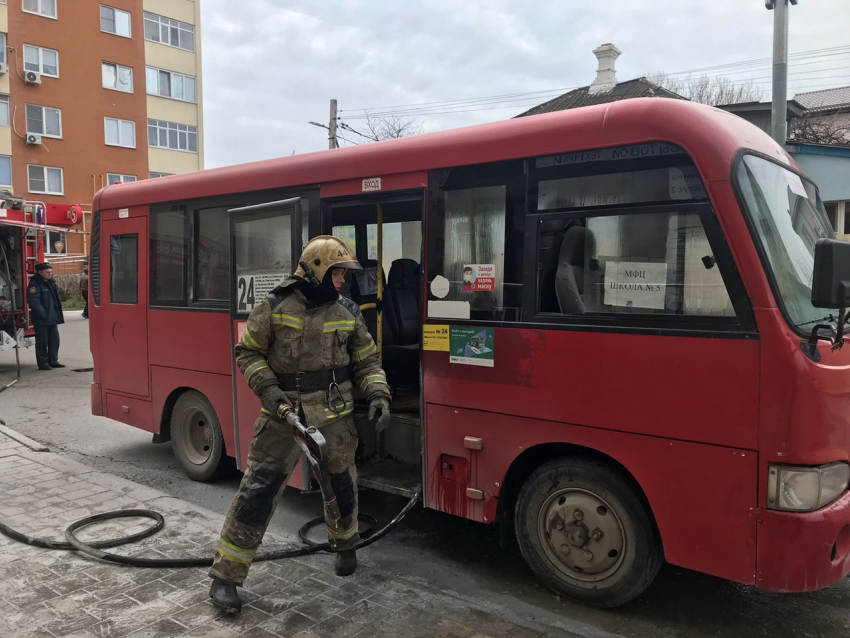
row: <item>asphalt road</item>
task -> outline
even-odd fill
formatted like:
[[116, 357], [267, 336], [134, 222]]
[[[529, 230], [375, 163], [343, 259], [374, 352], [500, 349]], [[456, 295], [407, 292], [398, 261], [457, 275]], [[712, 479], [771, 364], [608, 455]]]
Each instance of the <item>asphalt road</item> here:
[[[667, 565], [651, 588], [637, 600], [617, 610], [600, 611], [565, 602], [540, 587], [514, 546], [501, 548], [496, 529], [428, 510], [416, 509], [390, 536], [363, 551], [369, 559], [388, 572], [405, 573], [431, 586], [460, 593], [468, 597], [593, 638], [614, 635], [633, 637], [782, 637], [843, 638], [850, 635], [850, 578], [822, 591], [809, 594], [770, 594]], [[88, 322], [77, 313], [67, 313], [67, 323], [61, 327], [60, 360], [69, 366], [65, 370], [38, 371], [32, 350], [22, 352], [23, 374], [21, 382], [0, 395], [0, 417], [13, 429], [49, 446], [51, 450], [107, 473], [116, 474], [220, 513], [226, 512], [240, 479], [236, 472], [216, 484], [195, 483], [184, 476], [173, 457], [170, 443], [153, 446], [148, 433], [89, 414], [91, 372], [74, 372], [92, 366], [88, 345]], [[270, 528], [279, 533], [294, 534], [303, 522], [321, 514], [321, 498], [289, 489], [283, 499]], [[404, 499], [372, 492], [361, 494], [361, 509], [386, 523], [404, 504]], [[0, 387], [15, 377], [14, 352], [0, 353]], [[794, 551], [793, 539], [789, 539], [789, 551]]]

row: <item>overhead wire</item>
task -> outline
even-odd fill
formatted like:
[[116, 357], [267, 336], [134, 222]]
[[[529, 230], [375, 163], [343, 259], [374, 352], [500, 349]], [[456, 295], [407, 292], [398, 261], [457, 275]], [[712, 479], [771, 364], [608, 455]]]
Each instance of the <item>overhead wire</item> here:
[[[339, 112], [347, 119], [351, 120], [390, 116], [409, 117], [450, 114], [533, 106], [548, 98], [552, 99], [567, 91], [582, 87], [574, 86], [543, 90], [511, 93], [470, 98], [401, 104], [369, 108], [346, 109]], [[669, 78], [677, 79], [698, 73], [708, 74], [713, 71], [720, 75], [747, 73], [756, 73], [766, 64], [771, 63], [771, 58], [756, 58], [754, 59], [704, 67], [672, 73], [663, 73]], [[792, 67], [817, 64], [827, 64], [850, 55], [850, 46], [840, 46], [802, 52], [790, 55], [788, 60], [793, 60]], [[758, 76], [754, 78], [743, 78], [731, 81], [732, 86], [769, 84], [770, 76]], [[798, 78], [805, 81], [823, 79], [836, 80], [848, 77], [843, 75]], [[798, 85], [795, 89], [819, 87], [829, 83], [807, 84], [803, 86]], [[806, 71], [792, 71], [788, 77], [794, 77], [811, 73]], [[814, 72], [845, 69], [840, 66], [819, 69]]]

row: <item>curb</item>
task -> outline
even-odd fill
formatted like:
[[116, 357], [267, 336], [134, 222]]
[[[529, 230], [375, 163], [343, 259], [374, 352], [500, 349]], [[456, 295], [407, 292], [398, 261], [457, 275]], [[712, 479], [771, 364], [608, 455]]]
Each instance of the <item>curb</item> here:
[[4, 435], [10, 438], [36, 452], [50, 452], [49, 448], [7, 427], [0, 422], [0, 435]]

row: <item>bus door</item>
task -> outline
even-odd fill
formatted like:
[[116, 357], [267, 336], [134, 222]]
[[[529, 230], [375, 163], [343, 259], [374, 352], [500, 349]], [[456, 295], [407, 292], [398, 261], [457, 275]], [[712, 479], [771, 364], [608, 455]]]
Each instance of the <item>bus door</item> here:
[[[301, 197], [289, 199], [229, 210], [231, 246], [231, 309], [231, 337], [233, 347], [244, 336], [249, 313], [277, 286], [293, 274], [302, 250], [302, 214]], [[234, 420], [237, 464], [239, 468], [245, 468], [250, 444], [254, 434], [253, 424], [260, 412], [260, 403], [245, 381], [233, 360], [232, 364], [234, 389]], [[290, 484], [302, 488], [304, 472], [296, 469]]]
[[101, 268], [102, 304], [105, 308], [103, 326], [112, 341], [109, 347], [103, 349], [101, 377], [105, 390], [145, 397], [150, 396], [147, 338], [147, 311], [148, 307], [147, 274], [148, 245], [146, 217], [131, 217], [125, 219], [111, 220], [102, 222], [101, 241], [101, 255], [108, 256], [108, 263]]
[[362, 444], [359, 450], [359, 485], [402, 495], [411, 495], [420, 479], [421, 439], [420, 396], [420, 347], [422, 324], [422, 294], [421, 285], [423, 196], [420, 192], [377, 196], [361, 196], [328, 202], [330, 209], [329, 227], [324, 227], [322, 232], [340, 237], [353, 248], [363, 271], [349, 273], [342, 293], [358, 303], [367, 326], [381, 353], [382, 364], [393, 392], [393, 426], [385, 431], [380, 438], [376, 437], [373, 425], [365, 420], [365, 402], [354, 411]]

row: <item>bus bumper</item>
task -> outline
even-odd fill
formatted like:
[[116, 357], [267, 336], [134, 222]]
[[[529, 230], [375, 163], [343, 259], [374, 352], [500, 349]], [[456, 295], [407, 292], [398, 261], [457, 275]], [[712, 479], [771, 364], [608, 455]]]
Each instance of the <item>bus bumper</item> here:
[[850, 572], [850, 490], [830, 505], [816, 512], [802, 513], [793, 513], [762, 509], [758, 511], [758, 543], [757, 586], [764, 590], [788, 592], [801, 592], [816, 591], [837, 582]]
[[105, 413], [103, 403], [103, 397], [100, 383], [91, 383], [91, 406], [92, 414], [98, 416], [105, 416]]

